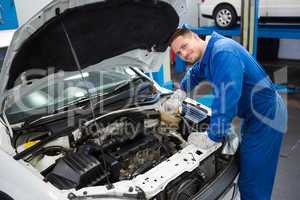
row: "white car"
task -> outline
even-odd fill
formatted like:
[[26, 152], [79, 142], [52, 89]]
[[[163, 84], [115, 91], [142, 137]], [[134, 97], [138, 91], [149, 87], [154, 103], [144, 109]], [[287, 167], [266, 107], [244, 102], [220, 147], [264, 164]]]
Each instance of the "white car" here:
[[[221, 28], [230, 28], [234, 26], [239, 21], [241, 14], [241, 0], [201, 0], [201, 15], [205, 17], [214, 19], [216, 25]], [[288, 0], [284, 1], [280, 0], [259, 0], [259, 11], [260, 21], [265, 22], [285, 22], [300, 23], [300, 1], [296, 0]]]
[[0, 152], [0, 200], [50, 200], [151, 199], [168, 200], [205, 199], [233, 199], [236, 193], [234, 182], [239, 172], [237, 156], [222, 155], [222, 143], [212, 143], [206, 147], [198, 145], [197, 135], [205, 133], [211, 114], [210, 109], [188, 98], [183, 102], [181, 114], [178, 118], [181, 122], [179, 127], [174, 127], [162, 121], [160, 109], [172, 92], [159, 87], [155, 82], [147, 77], [141, 70], [150, 71], [161, 65], [168, 43], [168, 39], [177, 27], [179, 19], [175, 8], [169, 2], [144, 0], [129, 0], [123, 1], [105, 0], [56, 0], [48, 5], [16, 31], [7, 52], [0, 75], [1, 87]]

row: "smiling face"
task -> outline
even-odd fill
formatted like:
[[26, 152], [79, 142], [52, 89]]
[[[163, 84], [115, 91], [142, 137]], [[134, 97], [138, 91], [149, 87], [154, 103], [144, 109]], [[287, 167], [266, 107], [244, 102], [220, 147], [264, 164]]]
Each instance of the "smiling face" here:
[[195, 63], [198, 60], [202, 57], [205, 47], [205, 42], [201, 39], [194, 33], [193, 32], [189, 32], [182, 35], [180, 35], [173, 40], [170, 45], [173, 51], [183, 60], [191, 64]]

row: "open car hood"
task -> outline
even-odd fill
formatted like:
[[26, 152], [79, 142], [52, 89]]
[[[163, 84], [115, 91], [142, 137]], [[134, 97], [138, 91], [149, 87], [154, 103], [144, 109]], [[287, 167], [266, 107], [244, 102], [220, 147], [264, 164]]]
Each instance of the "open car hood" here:
[[145, 64], [150, 64], [154, 66], [141, 66], [141, 68], [148, 67], [154, 71], [157, 67], [158, 63], [153, 63], [159, 55], [167, 49], [169, 38], [178, 26], [179, 19], [178, 14], [178, 9], [184, 9], [184, 1], [168, 0], [170, 1], [147, 0], [54, 0], [21, 27], [15, 33], [3, 64], [0, 77], [1, 83], [1, 95], [5, 90], [13, 88], [16, 80], [24, 72], [33, 69], [47, 69], [50, 67], [54, 68], [56, 72], [60, 70], [67, 71], [74, 71], [78, 69], [70, 46], [72, 46], [78, 58], [78, 61], [82, 69], [105, 60], [120, 56], [130, 60], [131, 56], [135, 62], [140, 63], [146, 60]]

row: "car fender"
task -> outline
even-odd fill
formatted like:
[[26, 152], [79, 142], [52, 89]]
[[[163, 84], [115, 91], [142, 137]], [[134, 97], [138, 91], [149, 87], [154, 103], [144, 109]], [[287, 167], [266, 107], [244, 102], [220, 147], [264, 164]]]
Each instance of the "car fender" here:
[[61, 200], [66, 199], [63, 194], [51, 185], [43, 181], [43, 177], [32, 169], [29, 164], [25, 164], [25, 162], [21, 160], [19, 161], [14, 160], [13, 158], [1, 149], [0, 150], [0, 190], [11, 197], [15, 200]]

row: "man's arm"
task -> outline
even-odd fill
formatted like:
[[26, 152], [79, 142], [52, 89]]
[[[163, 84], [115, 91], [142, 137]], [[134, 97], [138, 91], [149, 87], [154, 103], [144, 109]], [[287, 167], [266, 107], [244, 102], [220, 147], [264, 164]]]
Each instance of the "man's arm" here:
[[238, 103], [242, 92], [243, 82], [244, 67], [239, 57], [231, 52], [227, 51], [221, 51], [214, 55], [213, 60], [213, 67], [212, 73], [214, 85], [214, 89], [215, 97], [212, 106], [212, 115], [210, 123], [210, 127], [208, 131], [208, 135], [210, 139], [216, 142], [220, 142], [226, 140], [233, 118], [237, 115]]
[[182, 90], [186, 92], [186, 93], [193, 90], [199, 83], [203, 78], [202, 79], [200, 68], [200, 62], [197, 62], [193, 67], [189, 69], [182, 80], [180, 85], [181, 89]]
[[182, 102], [186, 97], [186, 93], [189, 91], [190, 91], [201, 81], [200, 62], [198, 62], [191, 68], [189, 70], [185, 75], [185, 76], [181, 82], [181, 86], [180, 84], [181, 89], [177, 89], [169, 99], [164, 103], [160, 109], [161, 112], [176, 113]]

